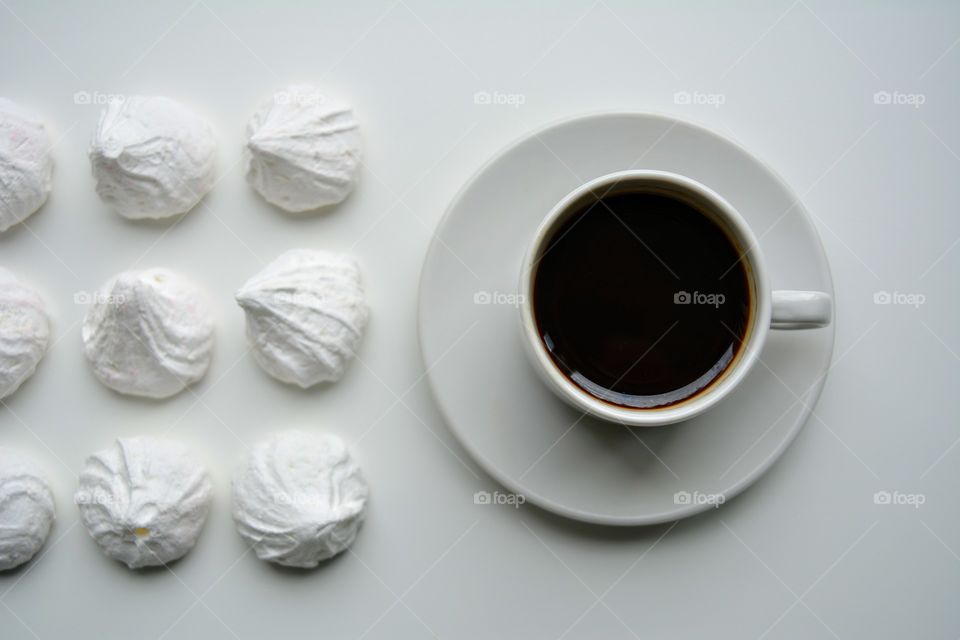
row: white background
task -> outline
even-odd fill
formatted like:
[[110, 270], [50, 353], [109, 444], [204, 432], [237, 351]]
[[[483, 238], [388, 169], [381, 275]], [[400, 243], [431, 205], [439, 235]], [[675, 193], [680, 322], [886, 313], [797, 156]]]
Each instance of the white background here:
[[[0, 263], [39, 288], [51, 304], [57, 338], [34, 378], [0, 407], [0, 444], [29, 452], [49, 470], [58, 500], [58, 522], [40, 560], [0, 578], [0, 638], [78, 638], [439, 637], [608, 638], [652, 637], [955, 638], [960, 634], [960, 520], [957, 516], [960, 331], [956, 284], [960, 262], [956, 185], [960, 161], [960, 6], [948, 3], [780, 1], [747, 3], [529, 2], [248, 2], [173, 0], [161, 3], [0, 0], [0, 93], [41, 114], [57, 139], [54, 194], [40, 213], [0, 237]], [[434, 227], [457, 188], [493, 153], [525, 132], [565, 116], [605, 109], [656, 110], [699, 121], [741, 142], [785, 177], [815, 216], [835, 275], [838, 317], [835, 362], [814, 418], [766, 478], [721, 509], [672, 526], [619, 530], [575, 524], [529, 507], [475, 506], [473, 492], [497, 488], [457, 445], [433, 408], [417, 347], [415, 308], [420, 264]], [[369, 517], [352, 551], [310, 573], [278, 570], [248, 554], [229, 517], [229, 471], [245, 446], [270, 430], [299, 425], [336, 431], [352, 445], [373, 488]], [[84, 457], [121, 435], [164, 432], [188, 443], [208, 460], [216, 483], [216, 504], [196, 550], [169, 569], [134, 573], [102, 556], [78, 523], [71, 497]], [[205, 287], [216, 305], [218, 328], [215, 361], [205, 381], [162, 404], [121, 397], [97, 383], [81, 355], [78, 323], [86, 309], [72, 300], [122, 269], [157, 265], [178, 269]], [[350, 251], [362, 264], [374, 315], [358, 361], [336, 386], [303, 392], [276, 383], [259, 370], [246, 351], [242, 314], [232, 301], [233, 290], [281, 251], [298, 246]], [[128, 223], [104, 208], [95, 195], [85, 151], [100, 108], [74, 102], [74, 93], [170, 94], [206, 114], [219, 132], [221, 179], [205, 202], [175, 225]], [[329, 214], [297, 219], [270, 208], [245, 185], [239, 159], [244, 123], [259, 99], [292, 81], [310, 81], [353, 102], [365, 137], [366, 164], [358, 192]], [[921, 307], [873, 304], [877, 291], [923, 294]], [[873, 504], [876, 491], [923, 495], [923, 506]], [[520, 95], [521, 106], [474, 104], [477, 91]], [[877, 91], [922, 96], [923, 105], [874, 104]], [[712, 96], [722, 105], [674, 103], [679, 91]]]

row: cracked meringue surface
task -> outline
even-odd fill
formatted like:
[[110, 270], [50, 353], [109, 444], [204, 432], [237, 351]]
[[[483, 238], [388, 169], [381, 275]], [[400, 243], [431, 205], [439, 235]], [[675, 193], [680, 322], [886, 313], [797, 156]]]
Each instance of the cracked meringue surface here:
[[89, 155], [97, 192], [102, 200], [122, 216], [129, 219], [161, 219], [189, 212], [211, 189], [215, 180], [216, 141], [211, 126], [187, 107], [167, 97], [159, 96], [130, 96], [109, 103], [103, 112], [89, 149]]
[[35, 371], [38, 364], [46, 353], [50, 336], [50, 322], [44, 301], [34, 289], [22, 283], [10, 271], [0, 268], [0, 400], [13, 394]]
[[97, 378], [104, 384], [119, 393], [161, 399], [174, 395], [204, 377], [211, 363], [214, 337], [214, 324], [204, 296], [192, 282], [167, 269], [154, 268], [120, 273], [105, 284], [94, 294], [91, 306], [83, 322], [82, 333], [85, 354]]
[[31, 459], [11, 449], [0, 447], [0, 571], [9, 570], [27, 562], [34, 557], [46, 542], [55, 518], [55, 507], [53, 495], [44, 473]]
[[351, 108], [325, 96], [315, 87], [308, 85], [292, 85], [261, 102], [248, 124], [245, 150], [247, 182], [268, 202], [289, 212], [304, 212], [336, 204], [344, 200], [355, 189], [361, 162], [361, 141], [358, 124]]
[[111, 447], [90, 455], [81, 474], [75, 500], [79, 508], [81, 521], [91, 536], [105, 554], [133, 569], [170, 563], [186, 555], [196, 544], [208, 514], [212, 499], [212, 485], [206, 468], [181, 444], [169, 440], [140, 436], [118, 439]]
[[278, 380], [305, 388], [323, 382], [334, 382], [340, 380], [359, 346], [369, 317], [369, 310], [362, 287], [359, 267], [350, 257], [341, 254], [307, 249], [296, 249], [285, 252], [243, 285], [236, 293], [236, 300], [245, 313], [247, 334], [255, 359], [265, 371]]
[[44, 124], [14, 102], [0, 97], [0, 233], [29, 217], [45, 203], [51, 191], [53, 162], [51, 152], [52, 142]]
[[364, 516], [369, 490], [361, 471], [342, 441], [337, 436], [293, 430], [276, 433], [254, 446], [238, 468], [233, 483], [233, 516], [240, 534], [261, 559], [289, 567], [311, 568], [347, 549], [354, 541]]

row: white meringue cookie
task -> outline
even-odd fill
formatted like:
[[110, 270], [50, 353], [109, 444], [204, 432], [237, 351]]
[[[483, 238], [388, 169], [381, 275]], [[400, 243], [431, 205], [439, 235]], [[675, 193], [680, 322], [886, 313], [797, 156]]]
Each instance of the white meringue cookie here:
[[164, 398], [174, 395], [202, 378], [208, 369], [212, 356], [214, 325], [202, 293], [191, 282], [168, 270], [155, 268], [141, 271], [128, 271], [115, 276], [97, 291], [82, 326], [82, 337], [86, 356], [92, 364], [95, 375], [102, 383], [120, 393], [155, 398]]
[[55, 508], [53, 495], [42, 471], [33, 461], [10, 449], [0, 448], [0, 571], [9, 570], [32, 559], [47, 541], [55, 516]]
[[0, 233], [29, 217], [43, 205], [52, 189], [52, 172], [53, 162], [51, 154], [52, 143], [44, 125], [10, 100], [0, 98]]
[[253, 448], [240, 466], [233, 481], [233, 516], [240, 534], [253, 547], [259, 558], [285, 566], [311, 568], [345, 550], [353, 543], [363, 518], [368, 495], [368, 487], [360, 469], [341, 440], [333, 435], [316, 435], [300, 431], [287, 431], [273, 435]]
[[245, 153], [247, 165], [246, 181], [270, 203], [291, 212], [303, 212], [338, 203], [345, 199], [356, 185], [361, 158], [360, 136], [356, 120], [350, 107], [326, 99], [316, 88], [308, 85], [293, 85], [263, 101], [248, 123]]
[[343, 255], [322, 251], [299, 249], [285, 252], [242, 286], [236, 293], [236, 300], [246, 314], [247, 335], [257, 362], [272, 376], [279, 380], [305, 388], [321, 382], [338, 380], [343, 377], [346, 365], [354, 356], [362, 337], [369, 313], [361, 283], [359, 268], [353, 260]]
[[91, 536], [107, 556], [124, 563], [131, 569], [166, 564], [182, 557], [194, 547], [208, 514], [212, 498], [212, 488], [207, 470], [179, 443], [149, 437], [134, 437], [118, 439], [113, 446], [90, 456], [80, 476], [79, 487], [75, 497], [82, 522]]
[[50, 324], [44, 301], [35, 290], [21, 283], [7, 270], [0, 268], [0, 400], [15, 392], [25, 380], [32, 375], [47, 349], [50, 332]]
[[122, 216], [131, 219], [164, 218], [188, 212], [211, 190], [215, 180], [216, 141], [210, 125], [183, 105], [167, 97], [131, 96], [109, 103], [103, 112], [89, 150], [93, 174], [97, 182], [96, 189], [102, 200]]

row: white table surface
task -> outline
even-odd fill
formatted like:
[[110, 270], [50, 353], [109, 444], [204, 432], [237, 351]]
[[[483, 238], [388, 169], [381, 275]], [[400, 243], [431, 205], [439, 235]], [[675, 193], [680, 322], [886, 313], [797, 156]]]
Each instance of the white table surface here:
[[[960, 545], [957, 383], [960, 379], [960, 257], [956, 189], [960, 158], [960, 5], [947, 3], [784, 1], [739, 4], [618, 1], [458, 3], [420, 0], [375, 3], [178, 1], [167, 2], [0, 0], [0, 93], [42, 114], [57, 139], [52, 199], [27, 224], [0, 236], [0, 263], [39, 287], [51, 305], [57, 338], [34, 378], [0, 408], [0, 444], [26, 450], [48, 468], [58, 501], [58, 521], [41, 559], [0, 578], [0, 638], [18, 638], [501, 637], [956, 638], [960, 632]], [[761, 482], [720, 509], [674, 525], [625, 530], [579, 525], [528, 507], [474, 505], [473, 494], [497, 487], [463, 452], [442, 422], [422, 378], [415, 313], [419, 269], [433, 229], [456, 190], [493, 152], [532, 129], [568, 115], [604, 109], [654, 110], [690, 118], [736, 139], [781, 172], [815, 216], [835, 275], [838, 317], [835, 362], [815, 415], [785, 456]], [[278, 570], [247, 554], [229, 516], [229, 471], [246, 444], [271, 430], [298, 425], [331, 429], [351, 443], [373, 487], [368, 520], [351, 552], [310, 573]], [[81, 353], [78, 324], [85, 310], [73, 296], [134, 265], [173, 267], [202, 283], [216, 304], [218, 328], [215, 359], [207, 378], [190, 392], [159, 404], [121, 397], [96, 382]], [[78, 523], [71, 495], [85, 456], [121, 435], [165, 432], [188, 443], [208, 460], [216, 485], [215, 505], [197, 548], [169, 569], [135, 573], [103, 557]], [[268, 379], [246, 352], [242, 315], [231, 299], [238, 285], [281, 251], [296, 246], [352, 251], [363, 265], [373, 316], [359, 359], [338, 385], [302, 393]], [[95, 194], [85, 153], [100, 107], [75, 103], [76, 92], [173, 95], [206, 113], [219, 133], [222, 178], [205, 202], [176, 225], [134, 224], [106, 210]], [[273, 210], [246, 186], [238, 160], [244, 124], [258, 99], [289, 82], [307, 80], [353, 102], [365, 136], [366, 165], [358, 192], [330, 214], [298, 219]], [[923, 294], [922, 306], [874, 304], [877, 291]], [[922, 498], [923, 505], [874, 504], [877, 491]], [[523, 104], [475, 104], [474, 95], [485, 91]], [[904, 101], [924, 104], [875, 104], [878, 90]], [[673, 95], [685, 91], [693, 104], [678, 104]]]

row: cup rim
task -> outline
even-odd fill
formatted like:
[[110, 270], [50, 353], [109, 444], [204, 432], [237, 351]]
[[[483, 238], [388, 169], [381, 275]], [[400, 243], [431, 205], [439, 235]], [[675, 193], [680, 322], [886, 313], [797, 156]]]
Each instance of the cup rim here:
[[[733, 206], [713, 190], [692, 178], [668, 171], [641, 169], [632, 169], [609, 173], [586, 182], [570, 192], [553, 207], [541, 222], [529, 245], [521, 267], [519, 293], [519, 309], [526, 352], [540, 375], [560, 398], [589, 414], [604, 420], [628, 426], [658, 426], [684, 421], [706, 412], [735, 390], [755, 365], [770, 329], [771, 307], [771, 290], [764, 261], [756, 238], [746, 221]], [[652, 408], [633, 408], [614, 405], [593, 396], [575, 384], [557, 366], [546, 350], [537, 330], [532, 301], [533, 282], [542, 246], [564, 214], [568, 213], [571, 206], [586, 195], [603, 187], [625, 181], [659, 182], [688, 192], [707, 201], [733, 235], [747, 267], [753, 287], [751, 318], [744, 344], [731, 366], [702, 392], [672, 405]]]

